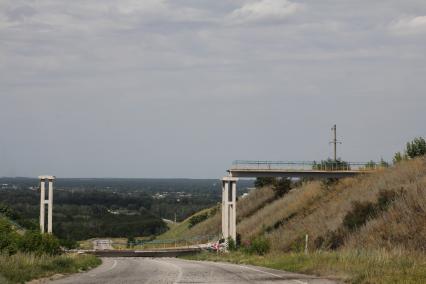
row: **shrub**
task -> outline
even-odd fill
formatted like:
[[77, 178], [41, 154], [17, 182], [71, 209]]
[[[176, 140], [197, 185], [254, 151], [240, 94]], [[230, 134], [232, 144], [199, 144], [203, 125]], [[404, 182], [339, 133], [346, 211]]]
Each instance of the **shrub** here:
[[423, 137], [419, 137], [417, 138], [416, 138], [412, 141], [407, 143], [406, 148], [406, 153], [409, 158], [414, 158], [420, 156], [422, 156], [426, 154], [426, 142]]
[[9, 255], [11, 255], [17, 252], [17, 242], [19, 238], [19, 235], [13, 230], [11, 224], [5, 220], [1, 219], [0, 220], [0, 252], [3, 252]]
[[403, 160], [406, 160], [425, 155], [426, 153], [426, 142], [423, 137], [419, 137], [410, 142], [407, 142], [406, 147], [406, 148], [403, 154], [400, 153], [402, 152], [396, 152], [393, 159], [393, 163], [395, 164]]
[[296, 238], [291, 244], [290, 248], [292, 252], [300, 253], [304, 251], [305, 243], [305, 236], [301, 236], [297, 238]]
[[276, 183], [276, 179], [273, 177], [259, 177], [255, 180], [254, 184], [256, 188], [260, 188], [268, 185], [272, 185]]
[[291, 190], [291, 180], [287, 178], [281, 178], [276, 181], [273, 187], [274, 192], [276, 197], [281, 197], [283, 196]]
[[334, 231], [327, 231], [327, 232], [324, 237], [318, 237], [314, 242], [316, 248], [321, 249], [328, 249], [335, 250], [341, 247], [344, 243], [346, 232], [343, 228], [340, 228]]
[[36, 231], [26, 231], [24, 235], [18, 240], [18, 250], [27, 253], [34, 253], [38, 255], [45, 254], [52, 255], [56, 255], [60, 253], [60, 245], [58, 239], [54, 236], [50, 234], [42, 234]]
[[366, 223], [370, 218], [374, 218], [382, 211], [384, 211], [388, 208], [392, 201], [394, 201], [397, 196], [403, 194], [403, 189], [399, 193], [394, 191], [388, 190], [381, 190], [376, 203], [368, 202], [353, 202], [352, 205], [353, 207], [351, 211], [347, 213], [343, 221], [343, 226], [350, 231], [354, 231]]
[[350, 166], [347, 161], [343, 161], [340, 159], [335, 160], [329, 159], [325, 160], [320, 161], [322, 162], [316, 163], [314, 160], [314, 163], [312, 167], [313, 170], [350, 170]]
[[262, 236], [260, 236], [255, 238], [250, 242], [249, 242], [245, 248], [245, 251], [250, 254], [264, 255], [269, 252], [270, 248], [270, 244], [268, 240], [264, 237]]
[[332, 187], [338, 184], [339, 180], [340, 179], [334, 178], [326, 178], [321, 180], [321, 188], [325, 190], [333, 189], [332, 188]]
[[227, 241], [228, 243], [227, 249], [230, 251], [235, 251], [237, 250], [237, 246], [235, 241], [230, 237], [229, 236]]
[[202, 222], [209, 218], [209, 213], [207, 212], [204, 213], [200, 214], [194, 216], [189, 219], [189, 223], [188, 227], [191, 228], [197, 224]]
[[369, 218], [375, 216], [376, 214], [376, 209], [373, 203], [371, 202], [362, 202], [354, 201], [352, 204], [352, 210], [346, 214], [346, 215], [343, 221], [343, 226], [348, 229], [348, 230], [353, 231], [357, 229], [366, 223]]

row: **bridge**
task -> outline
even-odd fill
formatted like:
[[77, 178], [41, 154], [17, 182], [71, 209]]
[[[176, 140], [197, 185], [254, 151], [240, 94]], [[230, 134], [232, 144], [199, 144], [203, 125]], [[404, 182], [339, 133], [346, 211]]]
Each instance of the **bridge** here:
[[368, 174], [381, 167], [380, 163], [368, 162], [348, 162], [337, 160], [328, 160], [319, 162], [313, 161], [258, 161], [238, 160], [233, 162], [231, 167], [227, 171], [229, 175], [222, 179], [222, 236], [226, 239], [231, 238], [236, 241], [236, 208], [237, 182], [239, 178], [277, 177], [284, 178], [341, 178], [350, 177], [362, 174]]
[[377, 163], [330, 161], [324, 161], [320, 162], [312, 161], [258, 161], [236, 160], [228, 170], [229, 176], [239, 178], [268, 177], [296, 178], [341, 178], [354, 176], [356, 175], [369, 173], [379, 167]]

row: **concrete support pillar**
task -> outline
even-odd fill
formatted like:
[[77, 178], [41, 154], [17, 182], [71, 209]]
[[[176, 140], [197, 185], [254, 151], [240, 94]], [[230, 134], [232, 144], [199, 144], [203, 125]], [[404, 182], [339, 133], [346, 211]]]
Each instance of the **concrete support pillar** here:
[[41, 179], [40, 177], [40, 229], [41, 233], [44, 233], [45, 231], [45, 179]]
[[236, 240], [236, 206], [237, 188], [236, 181], [234, 181], [230, 183], [230, 184], [232, 188], [231, 202], [230, 209], [230, 237], [234, 240]]
[[[47, 231], [48, 233], [52, 233], [52, 229], [53, 227], [52, 223], [53, 215], [53, 182], [56, 178], [53, 176], [41, 176], [39, 177], [40, 181], [40, 229], [41, 233], [45, 233], [46, 232], [45, 227], [45, 209], [46, 203], [48, 206], [48, 222]], [[45, 191], [45, 185], [47, 179], [49, 183], [48, 192], [48, 200], [46, 200]]]
[[52, 229], [53, 203], [53, 179], [49, 179], [49, 183], [48, 202], [48, 233], [52, 234]]
[[236, 184], [238, 180], [237, 178], [227, 177], [222, 178], [222, 236], [226, 239], [230, 237], [234, 240], [236, 240], [236, 204], [237, 188]]
[[222, 180], [222, 234], [225, 239], [229, 236], [229, 217], [228, 219], [229, 211], [228, 203], [229, 189], [229, 185], [227, 181]]

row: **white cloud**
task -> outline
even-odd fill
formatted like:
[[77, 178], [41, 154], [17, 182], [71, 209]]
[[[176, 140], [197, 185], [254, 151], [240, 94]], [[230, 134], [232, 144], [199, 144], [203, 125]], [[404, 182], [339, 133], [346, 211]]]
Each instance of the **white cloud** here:
[[426, 33], [426, 16], [418, 16], [416, 17], [406, 17], [394, 22], [390, 26], [390, 31], [393, 33], [400, 35], [411, 35], [415, 34]]
[[260, 0], [262, 1], [250, 2], [244, 5], [240, 8], [235, 10], [231, 13], [229, 17], [233, 22], [242, 23], [246, 22], [269, 21], [274, 21], [284, 19], [298, 12], [303, 9], [304, 5], [298, 3], [294, 3], [287, 0]]

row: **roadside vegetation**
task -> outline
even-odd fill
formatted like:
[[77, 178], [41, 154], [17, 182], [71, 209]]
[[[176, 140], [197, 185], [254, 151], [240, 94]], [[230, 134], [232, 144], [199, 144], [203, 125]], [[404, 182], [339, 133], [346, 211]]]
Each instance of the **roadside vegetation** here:
[[45, 277], [60, 273], [71, 273], [89, 269], [100, 264], [102, 262], [94, 256], [84, 255], [62, 255], [59, 241], [55, 236], [48, 234], [42, 234], [38, 231], [34, 230], [17, 230], [14, 224], [5, 218], [0, 218], [0, 283], [21, 283], [36, 278]]
[[[239, 217], [237, 225], [237, 243], [230, 242], [230, 253], [222, 254], [203, 253], [192, 258], [199, 259], [221, 260], [267, 266], [274, 268], [326, 276], [333, 275], [352, 283], [426, 283], [426, 157], [426, 144], [424, 138], [417, 138], [407, 144], [406, 149], [401, 153], [395, 154], [394, 164], [391, 166], [382, 160], [379, 167], [372, 174], [339, 180], [303, 181], [289, 183], [280, 194], [276, 193], [279, 185], [285, 186], [286, 181], [271, 179], [258, 179], [255, 184], [260, 187], [238, 202], [238, 210], [243, 207], [241, 203], [257, 204], [250, 206], [256, 209]], [[212, 227], [214, 218], [210, 218], [185, 231], [193, 234], [203, 228]], [[266, 189], [272, 192], [271, 198], [262, 203], [256, 195]]]
[[30, 280], [39, 278], [48, 277], [57, 274], [65, 274], [74, 273], [89, 270], [101, 264], [101, 260], [92, 255], [54, 255], [42, 254], [38, 255], [33, 253], [18, 253], [11, 256], [4, 254], [0, 254], [0, 283], [23, 283]]
[[247, 264], [261, 266], [288, 271], [322, 276], [327, 278], [338, 279], [342, 280], [348, 283], [375, 283], [379, 284], [400, 283], [426, 283], [426, 256], [421, 253], [411, 253], [395, 250], [397, 251], [377, 250], [372, 251], [366, 250], [341, 250], [339, 251], [317, 251], [306, 255], [303, 253], [270, 253], [264, 256], [255, 254], [249, 254], [239, 251], [222, 254], [218, 255], [214, 253], [205, 253], [189, 256], [185, 256], [185, 259], [215, 261], [225, 261], [240, 264]]

